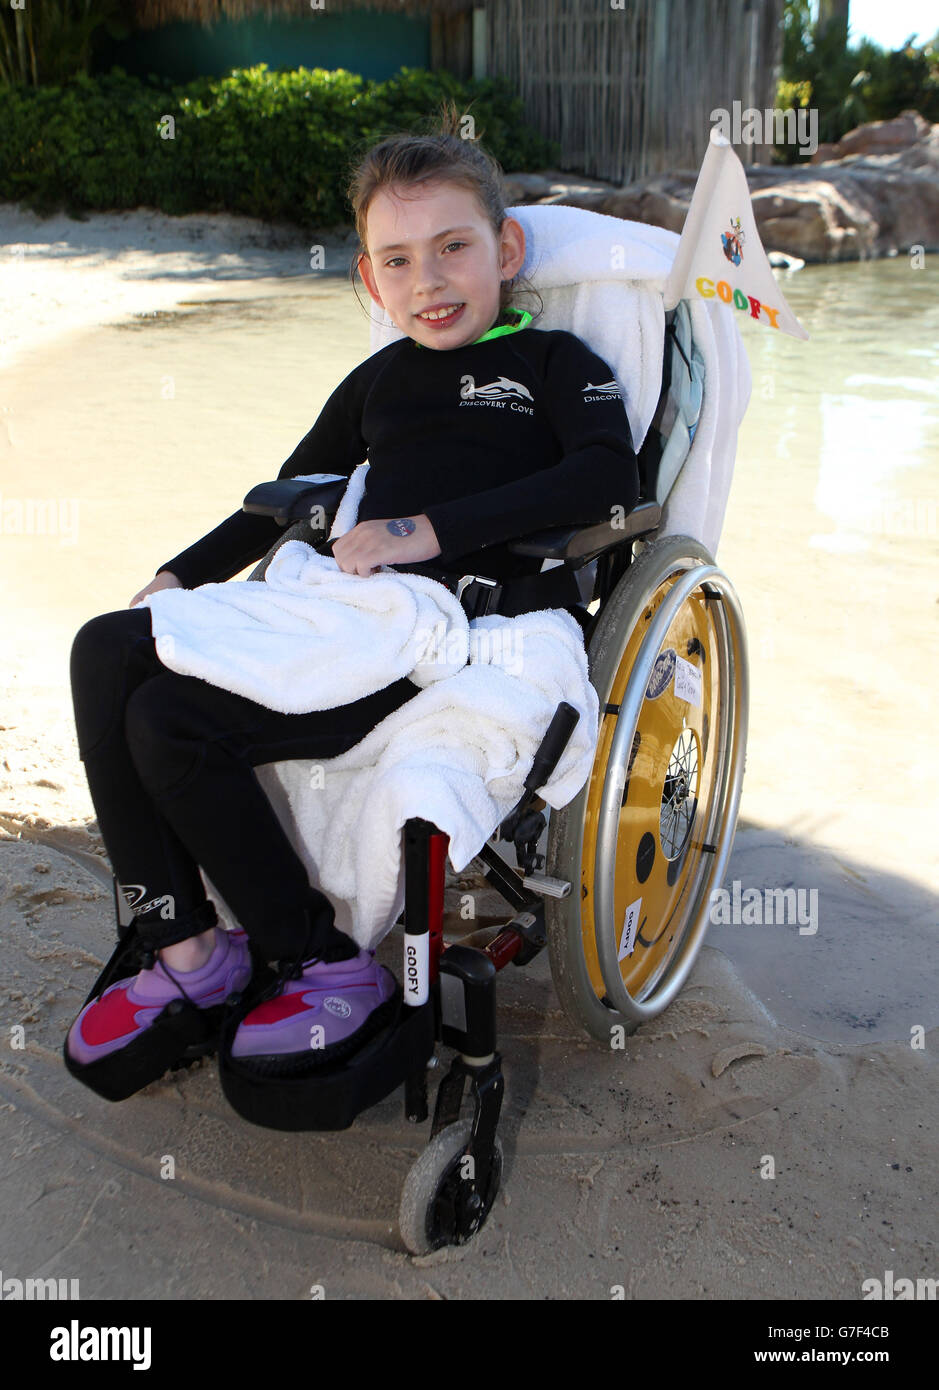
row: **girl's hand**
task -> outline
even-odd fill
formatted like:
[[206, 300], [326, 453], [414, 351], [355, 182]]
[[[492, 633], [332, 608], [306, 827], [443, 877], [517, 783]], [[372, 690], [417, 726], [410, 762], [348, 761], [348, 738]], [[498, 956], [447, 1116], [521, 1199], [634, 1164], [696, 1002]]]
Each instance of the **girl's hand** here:
[[431, 559], [442, 553], [435, 531], [428, 517], [423, 514], [417, 516], [391, 519], [375, 519], [357, 523], [352, 530], [337, 539], [332, 546], [332, 553], [342, 571], [367, 577], [381, 565], [410, 564]]
[[172, 572], [164, 570], [159, 573], [152, 581], [135, 595], [130, 602], [129, 607], [133, 607], [151, 593], [168, 588], [183, 587], [182, 583]]

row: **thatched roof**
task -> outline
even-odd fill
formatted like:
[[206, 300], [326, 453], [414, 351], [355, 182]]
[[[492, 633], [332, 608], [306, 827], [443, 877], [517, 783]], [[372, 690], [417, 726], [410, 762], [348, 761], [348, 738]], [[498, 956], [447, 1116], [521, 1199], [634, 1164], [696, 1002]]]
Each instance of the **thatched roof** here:
[[[220, 20], [239, 20], [263, 14], [269, 19], [273, 17], [293, 18], [315, 16], [317, 12], [295, 0], [141, 0], [135, 7], [137, 23], [141, 29], [155, 28], [174, 21], [198, 22], [207, 28]], [[448, 16], [469, 11], [486, 0], [329, 0], [324, 12], [335, 14], [345, 11], [369, 9], [417, 16], [433, 14]]]

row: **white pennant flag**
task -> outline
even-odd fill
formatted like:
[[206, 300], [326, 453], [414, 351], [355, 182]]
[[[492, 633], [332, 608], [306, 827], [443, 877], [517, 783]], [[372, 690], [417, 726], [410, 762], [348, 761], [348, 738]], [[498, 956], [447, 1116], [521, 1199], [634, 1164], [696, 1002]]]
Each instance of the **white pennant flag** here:
[[744, 168], [727, 139], [713, 126], [710, 135], [710, 143], [697, 180], [675, 258], [664, 291], [665, 310], [673, 309], [680, 299], [715, 298], [753, 320], [803, 340], [809, 336], [786, 303], [758, 235]]

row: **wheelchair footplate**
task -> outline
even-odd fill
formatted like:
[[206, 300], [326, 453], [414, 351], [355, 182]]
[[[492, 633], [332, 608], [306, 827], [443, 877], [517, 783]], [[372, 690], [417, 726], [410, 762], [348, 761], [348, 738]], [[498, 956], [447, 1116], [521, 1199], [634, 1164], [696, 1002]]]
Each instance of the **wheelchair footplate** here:
[[274, 1064], [282, 1069], [285, 1058], [265, 1065], [264, 1059], [233, 1057], [231, 1049], [237, 1026], [258, 1001], [247, 997], [229, 1011], [222, 1025], [218, 1051], [220, 1085], [229, 1104], [243, 1118], [259, 1126], [286, 1131], [337, 1131], [349, 1128], [360, 1112], [380, 1102], [404, 1082], [410, 1090], [423, 1075], [435, 1045], [433, 1009], [430, 1004], [417, 1008], [405, 1004], [400, 985], [385, 1007], [375, 1011], [375, 1030], [367, 1040], [354, 1039], [355, 1051], [342, 1046], [311, 1051], [293, 1063], [293, 1074], [271, 1074]]

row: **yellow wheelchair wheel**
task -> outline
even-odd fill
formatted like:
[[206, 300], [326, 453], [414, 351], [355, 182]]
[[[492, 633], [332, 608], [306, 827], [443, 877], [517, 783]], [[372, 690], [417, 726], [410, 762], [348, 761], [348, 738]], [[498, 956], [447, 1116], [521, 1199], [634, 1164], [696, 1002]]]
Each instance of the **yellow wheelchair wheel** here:
[[609, 1043], [615, 1027], [629, 1033], [667, 1008], [687, 979], [707, 929], [712, 889], [720, 885], [731, 853], [743, 776], [748, 702], [746, 640], [741, 608], [731, 584], [704, 547], [691, 538], [678, 536], [653, 541], [636, 557], [605, 604], [588, 644], [589, 671], [600, 700], [599, 736], [592, 773], [582, 791], [565, 809], [551, 812], [545, 873], [572, 883], [568, 898], [546, 898], [549, 952], [555, 988], [567, 1014], [593, 1037]]

